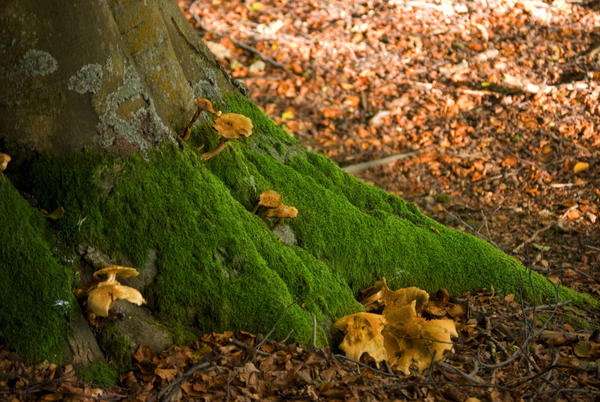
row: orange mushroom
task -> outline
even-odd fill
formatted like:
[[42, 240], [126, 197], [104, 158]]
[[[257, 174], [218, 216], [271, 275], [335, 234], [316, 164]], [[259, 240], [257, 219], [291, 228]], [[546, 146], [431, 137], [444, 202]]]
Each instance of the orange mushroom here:
[[269, 190], [260, 194], [258, 203], [253, 210], [252, 213], [256, 213], [261, 206], [271, 208], [275, 208], [281, 205], [283, 198], [280, 194], [273, 190]]
[[189, 140], [193, 126], [202, 111], [206, 111], [213, 114], [217, 116], [221, 116], [221, 111], [215, 111], [212, 104], [208, 99], [202, 98], [196, 98], [197, 109], [194, 114], [190, 122], [180, 135], [184, 141]]
[[224, 113], [215, 120], [213, 127], [224, 140], [212, 151], [204, 153], [202, 157], [205, 161], [213, 157], [222, 151], [227, 146], [229, 139], [236, 139], [242, 136], [249, 137], [252, 133], [253, 125], [251, 120], [247, 117], [240, 114], [232, 113]]
[[137, 305], [141, 305], [146, 302], [141, 293], [137, 289], [122, 285], [115, 279], [118, 277], [125, 278], [139, 275], [137, 269], [112, 265], [108, 267], [94, 272], [93, 276], [94, 280], [99, 280], [101, 276], [106, 276], [107, 279], [99, 283], [88, 292], [88, 308], [97, 316], [108, 317], [109, 311], [114, 301], [122, 299], [126, 300]]
[[283, 223], [285, 218], [295, 218], [298, 213], [298, 209], [292, 206], [280, 205], [278, 207], [269, 209], [266, 212], [265, 217], [274, 217], [279, 218], [277, 222], [270, 230], [273, 230]]
[[4, 171], [7, 167], [8, 164], [12, 158], [11, 157], [11, 156], [5, 153], [0, 153], [0, 171]]

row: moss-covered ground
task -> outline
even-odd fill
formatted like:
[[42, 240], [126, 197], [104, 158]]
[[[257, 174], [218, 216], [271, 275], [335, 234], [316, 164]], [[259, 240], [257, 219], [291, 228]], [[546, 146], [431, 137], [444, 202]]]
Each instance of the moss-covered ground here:
[[45, 219], [41, 213], [30, 206], [4, 175], [0, 172], [0, 320], [0, 342], [18, 351], [26, 359], [36, 361], [47, 359], [57, 362], [63, 361], [66, 344], [70, 304], [76, 302], [71, 292], [71, 276], [52, 254], [53, 240]]
[[[217, 156], [205, 162], [194, 146], [204, 142], [209, 150], [218, 140], [207, 124], [200, 125], [183, 151], [168, 143], [145, 155], [135, 155], [122, 159], [89, 152], [62, 158], [39, 156], [28, 162], [25, 172], [15, 179], [21, 189], [33, 195], [45, 210], [64, 206], [66, 215], [51, 226], [68, 250], [87, 242], [109, 254], [115, 263], [129, 262], [136, 267], [142, 267], [150, 249], [156, 250], [159, 273], [152, 290], [145, 295], [153, 312], [184, 341], [190, 332], [241, 330], [266, 333], [278, 318], [283, 317], [273, 337], [281, 340], [293, 328], [293, 339], [308, 344], [312, 337], [312, 314], [317, 315], [319, 344], [325, 344], [331, 321], [362, 309], [353, 297], [357, 291], [386, 276], [391, 287], [418, 286], [432, 292], [443, 286], [453, 293], [492, 285], [500, 291], [522, 293], [552, 300], [555, 288], [548, 280], [534, 273], [530, 274], [520, 263], [476, 237], [445, 227], [423, 215], [416, 206], [347, 175], [325, 157], [307, 152], [243, 97], [229, 97], [226, 104], [216, 105], [224, 111], [242, 113], [254, 121], [254, 135], [233, 142]], [[32, 334], [20, 341], [14, 332], [38, 333], [39, 322], [47, 322], [49, 312], [60, 318], [61, 311], [52, 304], [57, 300], [68, 299], [69, 278], [52, 257], [37, 228], [45, 226], [42, 217], [27, 204], [10, 185], [2, 185], [2, 190], [15, 206], [3, 207], [2, 216], [10, 216], [15, 208], [23, 210], [8, 226], [25, 232], [16, 242], [3, 234], [1, 286], [12, 289], [24, 286], [28, 291], [17, 299], [4, 297], [2, 316], [7, 329], [2, 331], [2, 341], [18, 350], [31, 350]], [[297, 245], [285, 245], [257, 215], [250, 213], [261, 192], [273, 189], [284, 195], [284, 203], [298, 207], [298, 218], [286, 221], [296, 237]], [[562, 287], [558, 295], [579, 305], [597, 307], [597, 300]], [[32, 321], [18, 303], [32, 303], [42, 287], [47, 294], [37, 307], [41, 316]], [[49, 290], [34, 278], [48, 273], [54, 286]], [[26, 277], [14, 276], [12, 272], [30, 272]], [[40, 352], [54, 350], [52, 342]], [[50, 329], [58, 333], [63, 328], [55, 325]]]

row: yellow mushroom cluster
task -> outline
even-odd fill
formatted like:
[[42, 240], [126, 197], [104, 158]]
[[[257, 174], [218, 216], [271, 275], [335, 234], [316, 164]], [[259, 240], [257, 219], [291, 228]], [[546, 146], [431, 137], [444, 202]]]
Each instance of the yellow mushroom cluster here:
[[458, 337], [455, 321], [448, 319], [427, 320], [420, 315], [429, 301], [429, 296], [424, 290], [414, 287], [400, 289], [393, 291], [388, 288], [384, 277], [380, 290], [368, 302], [373, 304], [375, 297], [381, 300], [385, 307], [382, 315], [370, 313], [357, 313], [343, 317], [334, 324], [333, 328], [344, 333], [344, 338], [339, 347], [352, 359], [359, 360], [363, 353], [369, 354], [378, 364], [385, 360], [393, 368], [401, 371], [406, 375], [410, 374], [411, 367], [415, 367], [421, 373], [430, 366], [431, 362], [442, 360], [445, 350], [452, 350], [453, 344], [451, 337]]
[[88, 291], [88, 309], [97, 316], [107, 317], [114, 301], [123, 299], [128, 301], [137, 305], [145, 304], [146, 302], [141, 293], [137, 290], [131, 287], [120, 284], [116, 278], [125, 278], [139, 275], [137, 270], [133, 268], [112, 265], [94, 272], [93, 277], [95, 281], [99, 281], [102, 277], [106, 276], [105, 280], [99, 282]]
[[298, 213], [298, 209], [292, 206], [283, 205], [283, 196], [273, 190], [269, 190], [260, 194], [259, 201], [252, 213], [258, 213], [263, 219], [270, 218], [276, 218], [278, 219], [276, 223], [271, 229], [273, 230], [277, 227], [282, 224], [285, 218], [295, 218]]

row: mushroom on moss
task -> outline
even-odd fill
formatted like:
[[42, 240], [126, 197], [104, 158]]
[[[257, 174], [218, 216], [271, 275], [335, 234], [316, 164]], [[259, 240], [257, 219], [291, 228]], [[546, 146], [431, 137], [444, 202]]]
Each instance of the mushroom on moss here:
[[260, 207], [275, 208], [281, 205], [283, 198], [283, 196], [273, 190], [269, 190], [260, 194], [259, 201], [251, 213], [256, 213]]
[[88, 308], [97, 316], [108, 317], [109, 311], [114, 301], [122, 299], [126, 300], [137, 305], [141, 305], [146, 302], [139, 291], [130, 287], [122, 285], [116, 280], [117, 277], [124, 278], [135, 276], [139, 274], [137, 270], [133, 268], [112, 265], [108, 267], [94, 272], [93, 276], [94, 280], [100, 280], [101, 276], [106, 276], [106, 280], [99, 283], [88, 292]]
[[202, 98], [196, 98], [197, 109], [194, 114], [190, 122], [180, 135], [184, 141], [189, 140], [193, 126], [202, 111], [206, 111], [210, 113], [217, 115], [215, 116], [220, 116], [222, 112], [220, 111], [215, 111], [212, 104], [208, 99]]
[[12, 158], [11, 157], [11, 156], [5, 153], [0, 153], [0, 171], [4, 171], [7, 167], [8, 164]]
[[292, 206], [280, 205], [278, 207], [269, 209], [266, 212], [265, 217], [272, 217], [279, 218], [277, 222], [270, 230], [275, 230], [278, 226], [282, 224], [285, 218], [295, 218], [298, 213], [298, 209]]
[[227, 146], [229, 139], [236, 139], [242, 136], [249, 137], [252, 133], [253, 126], [252, 122], [248, 117], [235, 113], [224, 113], [215, 120], [213, 127], [224, 140], [212, 151], [202, 154], [202, 159], [207, 160], [213, 157], [222, 151]]

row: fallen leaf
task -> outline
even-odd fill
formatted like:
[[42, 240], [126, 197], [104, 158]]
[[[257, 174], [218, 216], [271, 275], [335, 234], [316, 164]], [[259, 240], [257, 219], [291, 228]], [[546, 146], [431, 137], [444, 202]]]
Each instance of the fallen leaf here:
[[590, 166], [589, 163], [585, 162], [577, 162], [573, 167], [573, 173], [576, 174], [583, 172], [588, 170]]

